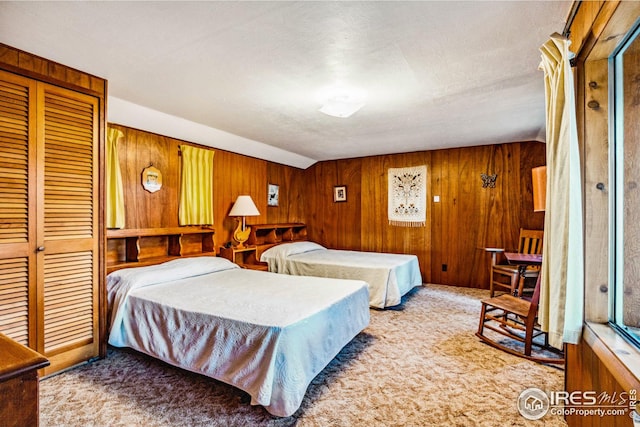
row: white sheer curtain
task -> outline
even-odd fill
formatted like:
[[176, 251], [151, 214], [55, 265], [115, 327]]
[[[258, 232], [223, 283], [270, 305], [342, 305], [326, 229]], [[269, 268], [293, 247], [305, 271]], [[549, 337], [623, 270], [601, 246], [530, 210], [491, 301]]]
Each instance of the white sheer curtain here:
[[569, 40], [556, 33], [540, 48], [542, 59], [540, 67], [545, 72], [546, 117], [547, 193], [545, 219], [545, 237], [543, 245], [543, 256], [539, 318], [542, 329], [548, 331], [550, 344], [557, 348], [562, 348], [563, 343], [578, 343], [581, 336], [583, 321], [584, 288], [583, 221], [581, 172], [576, 120], [573, 76], [570, 64]]

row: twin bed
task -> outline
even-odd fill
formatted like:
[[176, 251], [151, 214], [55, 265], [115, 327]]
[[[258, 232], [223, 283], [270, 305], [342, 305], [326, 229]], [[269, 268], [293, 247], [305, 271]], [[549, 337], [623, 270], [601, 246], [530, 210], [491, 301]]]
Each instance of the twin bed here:
[[269, 271], [279, 273], [294, 275], [363, 280], [369, 284], [370, 306], [376, 308], [384, 308], [400, 304], [401, 298], [413, 288], [422, 285], [422, 279], [417, 256], [413, 255], [354, 251], [328, 249], [316, 243], [308, 241], [300, 241], [273, 246], [262, 253], [260, 260], [268, 263]]
[[[106, 276], [110, 321], [109, 344], [118, 347], [129, 347], [178, 367], [214, 378], [243, 390], [251, 396], [251, 404], [262, 406], [273, 415], [283, 417], [292, 415], [299, 408], [310, 382], [345, 346], [369, 324], [370, 284], [363, 280], [335, 278], [303, 277], [244, 269], [224, 258], [212, 257], [195, 257], [178, 259], [154, 266], [130, 268], [115, 271]], [[395, 281], [404, 275], [403, 269], [394, 270]], [[392, 293], [403, 293], [405, 285]]]
[[111, 319], [109, 343], [117, 347], [129, 347], [173, 365], [220, 380], [245, 391], [251, 396], [251, 404], [264, 406], [272, 415], [283, 417], [292, 415], [300, 405], [310, 382], [369, 322], [368, 289], [364, 281], [330, 280], [319, 278], [304, 278], [243, 269], [223, 258], [199, 257], [174, 260], [155, 266], [117, 270], [106, 277]]

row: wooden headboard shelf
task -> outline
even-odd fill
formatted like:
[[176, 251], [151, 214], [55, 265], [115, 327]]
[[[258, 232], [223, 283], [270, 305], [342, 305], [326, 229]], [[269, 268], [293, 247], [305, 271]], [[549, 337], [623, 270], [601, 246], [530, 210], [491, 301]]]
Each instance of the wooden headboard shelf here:
[[204, 255], [215, 256], [214, 236], [215, 232], [214, 228], [192, 227], [149, 228], [137, 229], [107, 230], [107, 273], [123, 268], [137, 266], [142, 266], [155, 264], [184, 256], [193, 256]]
[[250, 225], [251, 229], [250, 235], [247, 244], [257, 246], [257, 252], [256, 256], [259, 257], [263, 251], [275, 245], [286, 242], [300, 241], [307, 240], [307, 233], [306, 224], [300, 223], [280, 223], [276, 224], [254, 224]]

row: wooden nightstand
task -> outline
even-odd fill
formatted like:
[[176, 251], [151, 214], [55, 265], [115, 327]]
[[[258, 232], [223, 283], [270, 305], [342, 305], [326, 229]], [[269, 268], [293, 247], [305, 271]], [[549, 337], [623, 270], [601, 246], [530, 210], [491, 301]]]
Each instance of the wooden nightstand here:
[[38, 370], [49, 365], [49, 361], [45, 357], [4, 335], [0, 334], [0, 426], [37, 426], [39, 421], [39, 411]]
[[264, 263], [259, 263], [255, 264], [244, 264], [240, 266], [243, 268], [255, 270], [262, 271], [268, 271], [268, 264]]
[[256, 256], [257, 246], [248, 246], [244, 248], [229, 247], [231, 248], [220, 247], [220, 256], [226, 258], [244, 268], [264, 271], [268, 271], [268, 265], [265, 263], [259, 262]]

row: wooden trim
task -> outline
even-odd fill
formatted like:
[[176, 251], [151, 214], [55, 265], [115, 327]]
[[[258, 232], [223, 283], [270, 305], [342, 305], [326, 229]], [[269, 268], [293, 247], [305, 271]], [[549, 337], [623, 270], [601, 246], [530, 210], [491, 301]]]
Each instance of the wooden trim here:
[[90, 74], [58, 63], [4, 44], [0, 42], [0, 68], [11, 72], [56, 85], [101, 98], [105, 98], [107, 88], [105, 79]]
[[99, 157], [98, 161], [100, 166], [98, 171], [99, 183], [99, 204], [97, 213], [100, 225], [98, 235], [98, 254], [99, 258], [98, 265], [98, 273], [99, 281], [98, 288], [99, 302], [98, 315], [99, 323], [98, 327], [99, 345], [99, 357], [103, 358], [107, 357], [107, 334], [109, 325], [107, 325], [108, 313], [106, 284], [104, 279], [106, 276], [106, 252], [107, 248], [106, 231], [104, 227], [106, 215], [106, 152], [106, 131], [107, 123], [106, 119], [108, 86], [107, 80], [104, 80], [104, 92], [105, 96], [99, 97], [98, 126], [98, 149]]
[[578, 1], [574, 1], [569, 12], [562, 34], [568, 37], [569, 36], [571, 32], [571, 28], [578, 12], [581, 5], [582, 5], [582, 1], [576, 0]]
[[111, 229], [107, 230], [106, 235], [107, 239], [132, 237], [147, 236], [179, 235], [182, 234], [191, 234], [214, 233], [215, 229], [207, 227], [200, 227], [189, 226], [185, 227], [150, 228], [136, 229]]
[[[640, 2], [613, 1], [606, 2], [589, 16], [586, 12], [576, 19], [581, 31], [588, 31], [591, 38], [588, 43], [584, 44], [578, 54], [582, 58], [576, 71], [578, 84], [576, 102], [577, 120], [579, 127], [579, 138], [583, 152], [585, 223], [585, 258], [591, 261], [585, 265], [585, 300], [589, 302], [585, 306], [585, 320], [599, 323], [608, 322], [609, 242], [609, 157], [609, 81], [608, 58], [636, 21], [640, 15]], [[599, 4], [587, 2], [587, 7], [594, 8]]]
[[601, 39], [601, 35], [607, 24], [621, 2], [618, 0], [610, 0], [608, 1], [595, 1], [581, 2], [573, 21], [575, 25], [572, 25], [569, 36], [572, 43], [571, 50], [575, 53], [578, 60], [584, 60], [590, 53], [597, 41]]
[[640, 3], [633, 1], [615, 1], [613, 2], [606, 2], [593, 24], [591, 30], [591, 34], [593, 38], [592, 43], [584, 48], [580, 55], [587, 60], [595, 60], [608, 58], [615, 48], [637, 19], [640, 12]]
[[[620, 336], [607, 325], [601, 324], [591, 324], [587, 323], [583, 330], [583, 338], [585, 342], [593, 351], [607, 369], [611, 375], [620, 385], [625, 390], [640, 390], [640, 380], [621, 359], [621, 357], [640, 359], [640, 352], [621, 338]], [[609, 334], [605, 329], [610, 330]]]
[[[584, 100], [581, 104], [584, 114], [579, 121], [585, 124], [584, 134], [580, 141], [585, 153], [583, 160], [584, 164], [583, 181], [584, 206], [588, 207], [584, 212], [584, 229], [588, 236], [584, 241], [585, 259], [590, 261], [584, 265], [585, 283], [585, 300], [590, 302], [585, 307], [585, 320], [603, 323], [608, 321], [609, 240], [609, 204], [608, 127], [608, 94], [607, 85], [608, 75], [607, 60], [586, 61], [580, 71], [584, 78]], [[594, 109], [587, 106], [588, 102], [597, 102], [600, 106]], [[599, 189], [600, 184], [604, 185], [605, 191]]]

